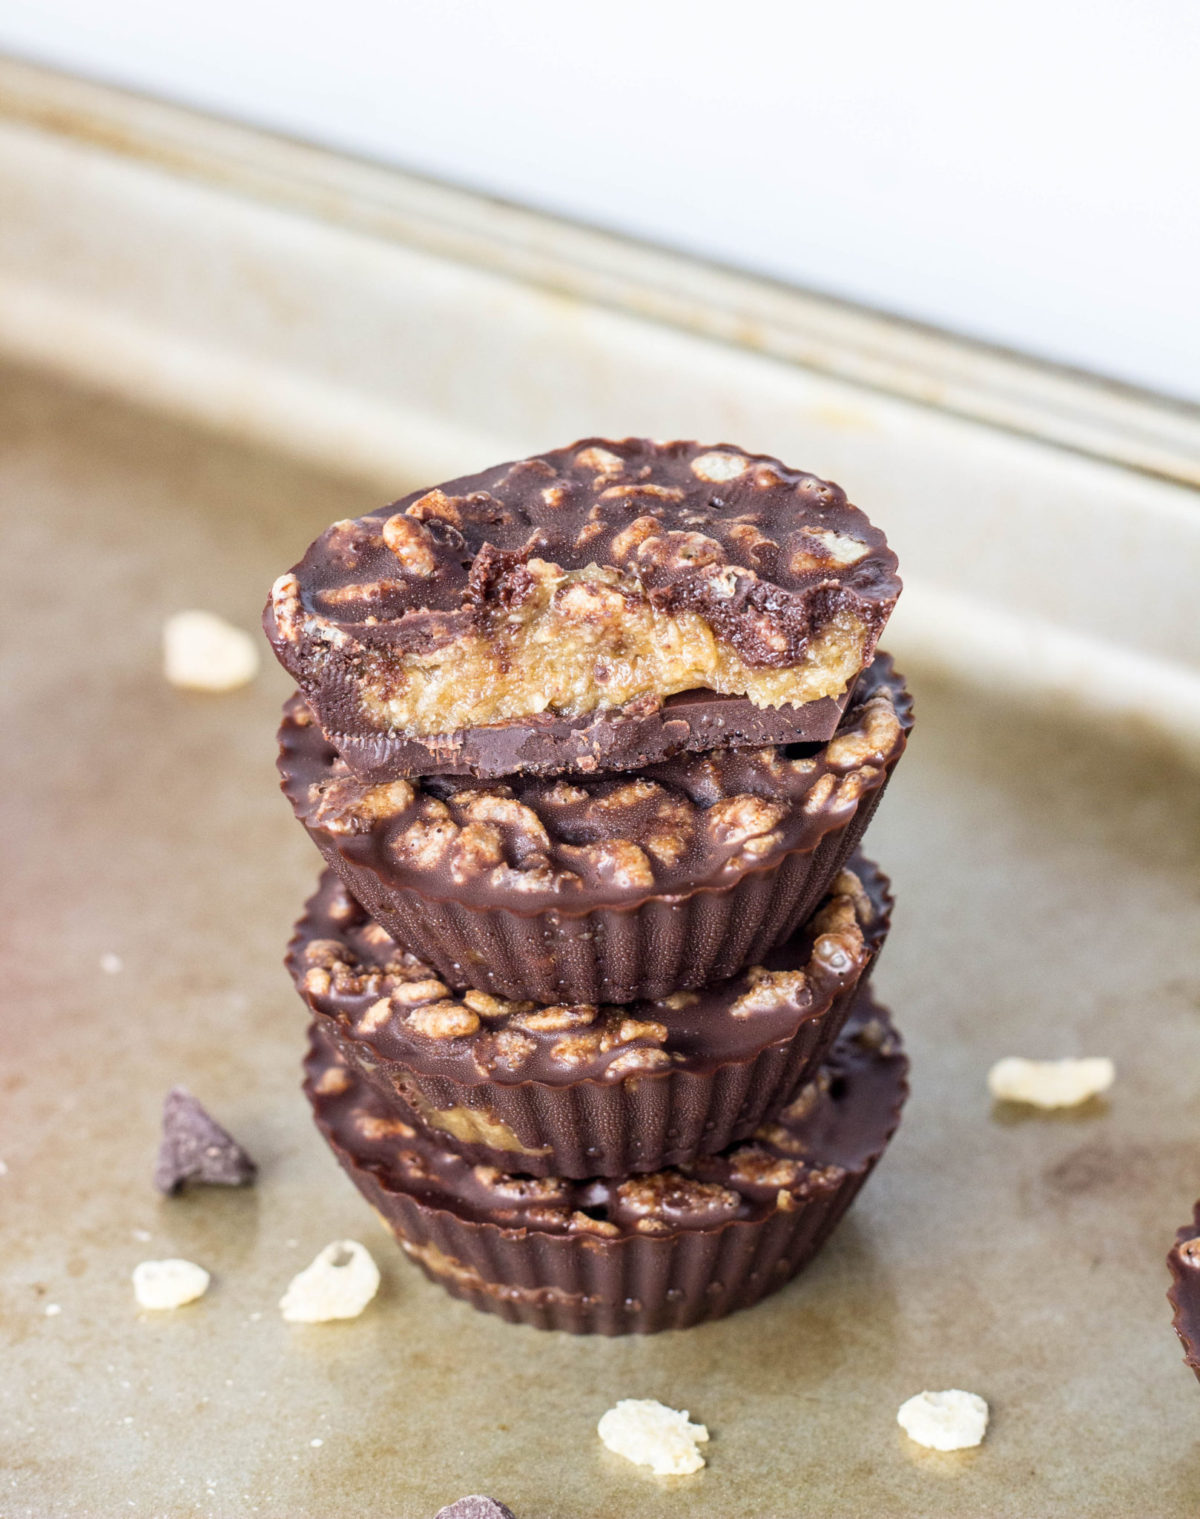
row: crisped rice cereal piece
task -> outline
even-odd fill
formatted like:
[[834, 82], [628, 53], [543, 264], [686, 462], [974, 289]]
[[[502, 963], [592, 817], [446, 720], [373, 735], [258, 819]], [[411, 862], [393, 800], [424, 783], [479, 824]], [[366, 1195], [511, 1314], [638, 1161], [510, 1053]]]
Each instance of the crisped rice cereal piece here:
[[281, 1315], [290, 1322], [315, 1323], [358, 1317], [376, 1295], [380, 1282], [380, 1273], [372, 1257], [363, 1245], [350, 1239], [332, 1242], [318, 1254], [310, 1265], [294, 1277], [280, 1301]]
[[674, 1410], [653, 1399], [623, 1399], [603, 1415], [598, 1423], [598, 1435], [607, 1448], [637, 1465], [648, 1466], [657, 1475], [684, 1475], [694, 1473], [706, 1464], [696, 1445], [710, 1440], [705, 1425], [689, 1423], [689, 1412]]
[[188, 610], [173, 614], [163, 624], [163, 653], [166, 678], [171, 684], [185, 688], [217, 693], [232, 691], [248, 683], [258, 672], [260, 661], [257, 644], [248, 634], [212, 613], [200, 610]]
[[989, 1409], [986, 1401], [975, 1394], [956, 1389], [934, 1392], [924, 1391], [907, 1400], [898, 1410], [897, 1421], [906, 1434], [916, 1443], [930, 1449], [952, 1451], [978, 1446], [982, 1441], [988, 1425]]
[[211, 1279], [207, 1270], [196, 1264], [180, 1258], [142, 1261], [133, 1271], [132, 1278], [135, 1294], [140, 1307], [152, 1310], [174, 1309], [196, 1300], [206, 1293]]
[[1106, 1057], [1051, 1060], [1032, 1060], [1019, 1057], [1006, 1057], [993, 1065], [988, 1074], [988, 1087], [994, 1098], [1021, 1103], [1045, 1109], [1073, 1107], [1107, 1091], [1116, 1079], [1114, 1062]]

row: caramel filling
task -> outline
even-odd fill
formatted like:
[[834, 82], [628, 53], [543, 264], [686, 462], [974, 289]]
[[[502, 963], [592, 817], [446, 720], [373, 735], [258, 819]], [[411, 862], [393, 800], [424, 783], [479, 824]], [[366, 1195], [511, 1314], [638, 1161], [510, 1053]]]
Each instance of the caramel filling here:
[[655, 609], [636, 580], [604, 566], [569, 572], [534, 558], [526, 566], [534, 580], [527, 600], [511, 610], [496, 609], [489, 628], [419, 655], [372, 651], [361, 690], [362, 708], [377, 728], [425, 736], [545, 713], [574, 718], [595, 711], [699, 688], [746, 696], [758, 706], [800, 704], [840, 695], [861, 666], [868, 630], [859, 618], [841, 613], [809, 641], [802, 662], [783, 668], [751, 666], [694, 611], [684, 609], [670, 614]]
[[441, 1109], [434, 1106], [415, 1083], [401, 1079], [397, 1084], [405, 1099], [427, 1126], [448, 1134], [460, 1142], [528, 1155], [542, 1155], [550, 1153], [550, 1146], [532, 1148], [525, 1146], [513, 1130], [491, 1113], [464, 1106]]
[[407, 1240], [397, 1233], [393, 1225], [384, 1220], [386, 1226], [396, 1237], [403, 1250], [435, 1277], [455, 1283], [465, 1290], [493, 1297], [544, 1304], [555, 1302], [566, 1303], [579, 1303], [583, 1301], [580, 1296], [550, 1286], [531, 1288], [488, 1281], [473, 1267], [446, 1254], [432, 1243], [422, 1244]]

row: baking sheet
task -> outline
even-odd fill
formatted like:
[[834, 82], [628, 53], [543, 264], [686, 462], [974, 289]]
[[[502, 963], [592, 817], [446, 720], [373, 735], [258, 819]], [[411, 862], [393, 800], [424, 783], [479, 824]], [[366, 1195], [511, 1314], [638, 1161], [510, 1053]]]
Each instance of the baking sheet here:
[[[1153, 736], [1063, 727], [977, 691], [916, 680], [919, 727], [869, 839], [900, 901], [877, 983], [895, 1010], [914, 1060], [913, 1098], [896, 1143], [833, 1243], [806, 1276], [753, 1311], [685, 1333], [607, 1342], [541, 1334], [475, 1313], [428, 1284], [397, 1253], [317, 1138], [297, 1086], [304, 1020], [279, 958], [318, 861], [275, 789], [272, 736], [286, 680], [273, 669], [236, 695], [204, 697], [171, 690], [158, 675], [161, 618], [182, 606], [206, 606], [253, 628], [268, 584], [326, 522], [377, 504], [362, 488], [13, 370], [0, 370], [0, 469], [6, 602], [1, 658], [7, 702], [0, 1046], [0, 1515], [427, 1516], [462, 1492], [491, 1492], [525, 1519], [651, 1514], [786, 1519], [799, 1515], [1194, 1515], [1200, 1500], [1199, 1391], [1171, 1333], [1163, 1255], [1200, 1189], [1200, 802], [1195, 778], [1159, 754]], [[189, 1084], [261, 1161], [258, 1187], [159, 1200], [150, 1185], [161, 1096], [173, 1082]], [[1009, 1054], [1111, 1054], [1120, 1073], [1110, 1101], [1058, 1118], [993, 1111], [983, 1083], [990, 1062]], [[603, 1409], [622, 1396], [655, 1396], [709, 1424], [708, 1468], [693, 1478], [657, 1479], [604, 1452], [593, 1431]], [[288, 1279], [330, 1239], [363, 1239], [385, 1270], [380, 1298], [358, 1322], [312, 1327], [284, 1325], [275, 1304]], [[981, 1449], [949, 1456], [917, 1450], [897, 1430], [894, 1410], [912, 1392], [952, 1385], [989, 1398], [994, 1423]], [[172, 1315], [139, 1315], [127, 1278], [139, 1259], [180, 1254], [214, 1272], [207, 1298]]]

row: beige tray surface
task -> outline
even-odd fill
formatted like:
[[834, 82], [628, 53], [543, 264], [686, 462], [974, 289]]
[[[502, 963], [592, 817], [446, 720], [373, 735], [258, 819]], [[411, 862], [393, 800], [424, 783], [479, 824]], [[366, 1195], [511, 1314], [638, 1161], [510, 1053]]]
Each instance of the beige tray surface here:
[[[914, 1098], [894, 1149], [829, 1250], [802, 1280], [755, 1311], [692, 1332], [621, 1341], [579, 1340], [507, 1326], [446, 1298], [403, 1262], [317, 1139], [296, 1086], [303, 1017], [278, 962], [318, 861], [274, 790], [273, 731], [285, 680], [272, 669], [241, 693], [211, 699], [171, 690], [158, 675], [161, 618], [179, 606], [207, 606], [253, 628], [266, 585], [323, 523], [363, 507], [362, 489], [13, 371], [0, 372], [7, 719], [0, 1085], [0, 1515], [426, 1516], [465, 1491], [493, 1492], [525, 1519], [651, 1514], [788, 1519], [798, 1515], [1194, 1515], [1200, 1496], [1199, 1393], [1170, 1331], [1163, 1253], [1200, 1189], [1200, 916], [1197, 784], [1143, 741], [1060, 727], [969, 690], [920, 681], [918, 734], [870, 840], [895, 880], [901, 907], [878, 981], [905, 1029], [915, 1066]], [[190, 1084], [262, 1162], [258, 1188], [159, 1201], [149, 1185], [161, 1095], [175, 1081]], [[1120, 1078], [1108, 1105], [1058, 1119], [992, 1112], [983, 1082], [990, 1062], [1008, 1053], [1113, 1055]], [[604, 1452], [593, 1433], [599, 1413], [621, 1396], [656, 1396], [709, 1423], [708, 1468], [692, 1479], [654, 1479]], [[284, 1325], [274, 1306], [289, 1277], [328, 1241], [347, 1234], [367, 1242], [385, 1270], [379, 1301], [356, 1323], [307, 1328]], [[990, 1399], [994, 1425], [982, 1449], [952, 1457], [917, 1451], [895, 1427], [895, 1408], [915, 1390], [961, 1385]], [[127, 1278], [139, 1259], [176, 1254], [202, 1261], [215, 1275], [208, 1298], [173, 1315], [138, 1315]], [[122, 957], [119, 975], [99, 969], [105, 951]]]

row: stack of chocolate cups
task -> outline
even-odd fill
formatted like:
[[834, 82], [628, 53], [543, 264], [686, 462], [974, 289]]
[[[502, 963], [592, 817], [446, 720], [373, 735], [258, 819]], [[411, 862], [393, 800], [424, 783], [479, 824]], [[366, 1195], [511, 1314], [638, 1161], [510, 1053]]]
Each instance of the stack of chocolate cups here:
[[888, 878], [858, 848], [912, 726], [909, 693], [876, 642], [899, 592], [894, 554], [838, 487], [733, 447], [590, 440], [409, 496], [380, 514], [334, 524], [275, 586], [263, 622], [277, 654], [301, 689], [284, 707], [279, 759], [284, 793], [328, 864], [290, 943], [287, 964], [312, 1017], [305, 1083], [320, 1132], [406, 1253], [450, 1293], [507, 1319], [544, 1328], [612, 1334], [685, 1327], [752, 1304], [790, 1279], [820, 1248], [886, 1148], [906, 1097], [906, 1059], [868, 980], [889, 928]]

